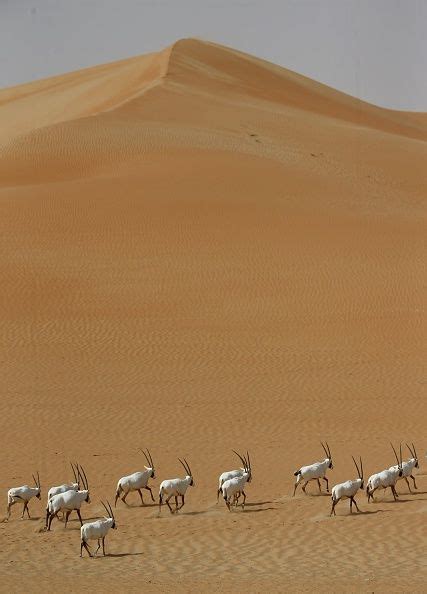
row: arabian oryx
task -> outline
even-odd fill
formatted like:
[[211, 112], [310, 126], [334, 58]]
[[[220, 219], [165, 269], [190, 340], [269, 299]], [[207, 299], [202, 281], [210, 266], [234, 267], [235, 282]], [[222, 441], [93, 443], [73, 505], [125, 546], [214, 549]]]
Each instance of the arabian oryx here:
[[59, 512], [62, 512], [65, 516], [65, 524], [64, 528], [66, 528], [70, 514], [75, 510], [82, 526], [83, 524], [80, 511], [82, 503], [85, 502], [90, 503], [89, 487], [87, 477], [83, 467], [79, 466], [79, 470], [81, 470], [80, 477], [83, 489], [78, 491], [70, 490], [53, 496], [48, 503], [46, 511], [46, 529], [50, 531], [52, 522], [54, 517], [58, 517]]
[[119, 498], [126, 504], [126, 499], [130, 492], [135, 491], [139, 493], [141, 500], [141, 505], [144, 505], [143, 497], [141, 489], [145, 489], [149, 491], [153, 502], [155, 501], [152, 490], [148, 485], [148, 480], [151, 478], [155, 479], [155, 471], [152, 456], [147, 448], [147, 453], [141, 449], [139, 451], [143, 454], [147, 462], [148, 466], [144, 466], [145, 470], [143, 471], [136, 472], [128, 476], [125, 476], [119, 479], [117, 486], [115, 500], [115, 507]]
[[[75, 482], [73, 483], [67, 483], [57, 486], [51, 487], [48, 492], [47, 498], [48, 502], [53, 496], [70, 490], [77, 491], [80, 489], [80, 479], [79, 466], [76, 462], [76, 467], [74, 467], [73, 463], [70, 463], [73, 471]], [[77, 468], [77, 473], [76, 471]]]
[[361, 457], [360, 460], [360, 469], [354, 457], [352, 456], [358, 475], [358, 479], [345, 481], [346, 482], [335, 485], [332, 489], [332, 506], [330, 514], [336, 515], [335, 507], [340, 500], [347, 498], [350, 500], [350, 513], [352, 513], [352, 504], [354, 503], [358, 512], [360, 511], [354, 498], [360, 488], [362, 491], [364, 487], [363, 468]]
[[[185, 458], [184, 458], [183, 462], [180, 458], [179, 461], [187, 474], [186, 474], [185, 478], [176, 478], [162, 481], [159, 490], [159, 513], [160, 513], [164, 498], [167, 505], [171, 513], [176, 513], [184, 506], [185, 498], [185, 494], [189, 486], [194, 486], [194, 482], [191, 470]], [[168, 501], [173, 497], [175, 498], [175, 509], [174, 511]], [[181, 497], [181, 505], [178, 507], [178, 497]]]
[[[224, 482], [228, 480], [233, 478], [240, 477], [244, 474], [245, 470], [242, 466], [241, 468], [234, 470], [223, 472], [219, 477], [219, 482], [217, 494], [217, 504], [219, 500], [219, 496], [222, 492], [222, 486]], [[233, 450], [233, 452], [237, 454], [240, 459], [241, 459], [240, 455], [238, 454]]]
[[249, 454], [247, 451], [247, 457], [243, 456], [235, 452], [241, 460], [244, 466], [244, 472], [241, 476], [237, 476], [229, 479], [222, 484], [221, 490], [228, 509], [231, 511], [232, 505], [237, 506], [240, 495], [243, 495], [242, 509], [244, 509], [246, 498], [245, 487], [247, 483], [251, 482], [252, 478], [252, 474]]
[[7, 496], [8, 503], [7, 508], [7, 519], [9, 519], [11, 514], [11, 507], [17, 503], [21, 503], [24, 505], [21, 517], [23, 520], [25, 511], [26, 511], [29, 519], [30, 515], [28, 507], [29, 502], [34, 496], [41, 500], [41, 487], [40, 483], [39, 472], [37, 472], [37, 479], [33, 474], [32, 476], [36, 487], [30, 487], [26, 485], [9, 489]]
[[[116, 529], [117, 527], [114, 515], [110, 504], [107, 500], [108, 507], [101, 501], [102, 504], [108, 515], [102, 519], [92, 522], [83, 524], [81, 527], [80, 557], [82, 557], [83, 548], [85, 548], [89, 555], [89, 557], [95, 556], [100, 548], [102, 543], [103, 554], [105, 557], [105, 538], [110, 529]], [[98, 547], [93, 556], [88, 545], [88, 540], [98, 540]]]
[[301, 481], [306, 481], [302, 486], [304, 493], [306, 493], [306, 486], [311, 481], [316, 480], [318, 484], [319, 490], [321, 493], [321, 486], [320, 479], [323, 479], [326, 483], [326, 489], [329, 493], [329, 487], [328, 480], [326, 476], [327, 469], [333, 469], [332, 457], [328, 443], [326, 441], [326, 446], [321, 442], [322, 447], [327, 457], [322, 461], [316, 462], [310, 465], [302, 467], [293, 474], [297, 477], [294, 487], [293, 497], [295, 496], [296, 490]]
[[400, 443], [400, 461], [393, 445], [391, 445], [397, 461], [397, 466], [392, 467], [370, 476], [367, 482], [366, 491], [369, 504], [371, 497], [374, 501], [374, 494], [377, 489], [384, 489], [391, 488], [395, 502], [397, 499], [398, 495], [395, 488], [396, 483], [399, 477], [402, 477], [402, 448]]
[[[402, 462], [402, 476], [398, 476], [397, 481], [404, 479], [408, 486], [409, 492], [412, 493], [408, 477], [412, 478], [414, 484], [414, 488], [417, 489], [415, 478], [412, 473], [414, 468], [419, 468], [419, 464], [417, 455], [414, 443], [412, 443], [412, 449], [407, 443], [406, 445], [412, 456], [408, 461]], [[397, 466], [394, 466], [389, 469], [397, 468]]]

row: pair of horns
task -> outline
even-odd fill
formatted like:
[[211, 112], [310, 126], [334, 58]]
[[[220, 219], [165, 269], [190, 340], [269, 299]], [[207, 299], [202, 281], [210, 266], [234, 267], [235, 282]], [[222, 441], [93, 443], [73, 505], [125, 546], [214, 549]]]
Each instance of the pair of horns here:
[[[106, 511], [108, 516], [114, 520], [115, 520], [115, 518], [112, 510], [111, 505], [107, 499], [107, 506], [102, 500], [101, 503]], [[107, 507], [108, 504], [108, 509]]]
[[248, 450], [246, 456], [243, 456], [234, 450], [232, 450], [239, 458], [243, 464], [246, 472], [250, 470], [251, 467], [249, 453]]
[[139, 450], [144, 456], [146, 460], [149, 467], [153, 469], [154, 469], [154, 465], [152, 457], [150, 452], [147, 447], [146, 451], [145, 451], [140, 448], [139, 449]]
[[34, 481], [34, 482], [39, 490], [40, 490], [41, 487], [39, 473], [37, 470], [37, 479], [33, 473], [32, 477]]
[[414, 459], [418, 459], [415, 447], [413, 441], [412, 443], [412, 450], [411, 448], [406, 442], [406, 445], [407, 447], [411, 453], [411, 454]]
[[402, 464], [402, 447], [401, 442], [399, 446], [400, 456], [400, 462], [395, 449], [392, 443], [390, 441], [390, 444], [392, 448], [395, 455], [398, 466], [401, 468]]
[[357, 472], [360, 479], [363, 480], [363, 468], [362, 461], [361, 457], [359, 457], [360, 463], [360, 469], [354, 457], [352, 456], [353, 461], [356, 467]]
[[73, 472], [75, 480], [75, 481], [79, 486], [80, 489], [80, 482], [83, 486], [84, 490], [88, 490], [89, 488], [87, 477], [83, 467], [81, 466], [77, 463], [73, 464], [74, 463], [70, 462]]
[[181, 464], [185, 470], [188, 476], [192, 477], [192, 473], [188, 463], [186, 459], [185, 458], [183, 459], [184, 460], [178, 459]]
[[327, 442], [325, 442], [326, 446], [321, 441], [322, 448], [323, 448], [327, 458], [331, 459], [331, 454], [329, 446]]

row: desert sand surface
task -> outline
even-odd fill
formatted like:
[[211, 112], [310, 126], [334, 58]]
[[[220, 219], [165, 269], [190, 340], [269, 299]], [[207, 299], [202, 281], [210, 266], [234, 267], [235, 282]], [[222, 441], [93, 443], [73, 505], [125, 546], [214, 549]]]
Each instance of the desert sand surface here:
[[[427, 591], [427, 491], [425, 371], [425, 193], [427, 185], [427, 115], [391, 111], [372, 106], [279, 67], [214, 43], [185, 39], [160, 52], [76, 72], [0, 91], [0, 227], [1, 495], [5, 509], [7, 488], [31, 482], [31, 473], [40, 470], [43, 500], [30, 502], [31, 520], [20, 521], [20, 506], [13, 507], [11, 521], [0, 523], [0, 591], [9, 591], [227, 591], [418, 592]], [[117, 530], [108, 534], [106, 558], [79, 558], [79, 522], [74, 516], [66, 530], [56, 521], [50, 534], [42, 531], [47, 487], [71, 480], [70, 460], [78, 460], [87, 470], [93, 503], [81, 509], [84, 520], [102, 515], [101, 498], [113, 501], [118, 478], [140, 469], [145, 462], [137, 447], [150, 447], [156, 465], [155, 494], [161, 480], [183, 474], [177, 458], [188, 458], [197, 484], [188, 490], [185, 507], [175, 516], [150, 504], [142, 508], [136, 493], [116, 507]], [[383, 491], [370, 505], [361, 491], [357, 500], [363, 513], [350, 515], [348, 502], [339, 503], [336, 517], [329, 518], [330, 495], [319, 495], [315, 482], [292, 498], [295, 469], [324, 457], [319, 440], [329, 441], [335, 467], [328, 474], [331, 485], [356, 476], [350, 455], [363, 457], [366, 477], [395, 463], [390, 443], [414, 441], [420, 460], [416, 494], [409, 494], [405, 481], [398, 483], [399, 502]], [[250, 450], [253, 472], [246, 508], [229, 513], [223, 501], [216, 505], [217, 475], [237, 465], [232, 449]]]

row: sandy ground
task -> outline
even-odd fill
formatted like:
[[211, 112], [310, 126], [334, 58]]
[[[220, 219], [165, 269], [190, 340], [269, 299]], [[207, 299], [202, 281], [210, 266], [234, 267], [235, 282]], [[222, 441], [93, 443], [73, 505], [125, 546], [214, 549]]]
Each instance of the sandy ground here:
[[[263, 61], [213, 44], [186, 39], [161, 52], [0, 91], [0, 324], [1, 398], [0, 403], [1, 491], [5, 507], [7, 488], [31, 481], [31, 473], [40, 470], [44, 500], [30, 503], [33, 520], [21, 521], [17, 505], [9, 522], [0, 523], [1, 591], [81, 590], [150, 591], [427, 591], [427, 497], [424, 300], [427, 116], [379, 109]], [[101, 514], [100, 498], [113, 500], [117, 479], [145, 463], [137, 447], [150, 447], [156, 464], [155, 493], [161, 480], [182, 474], [177, 456], [187, 456], [197, 484], [189, 490], [185, 507], [176, 517], [151, 505], [141, 509], [137, 494], [117, 506], [118, 530], [107, 537], [107, 558], [79, 559], [79, 521], [42, 532], [46, 488], [71, 479], [69, 460], [79, 460], [88, 472], [93, 503], [83, 508], [84, 520]], [[338, 505], [336, 518], [329, 518], [330, 498], [312, 485], [292, 499], [294, 470], [324, 456], [318, 441], [328, 439], [336, 468], [328, 474], [332, 485], [355, 475], [350, 455], [363, 456], [366, 476], [395, 462], [389, 442], [415, 441], [420, 459], [416, 494], [409, 495], [405, 483], [399, 483], [400, 501], [394, 504], [390, 492], [368, 505], [363, 492], [358, 499], [362, 514], [349, 515], [347, 501]], [[246, 509], [228, 513], [223, 502], [215, 505], [218, 473], [237, 466], [231, 448], [251, 450], [254, 475]]]

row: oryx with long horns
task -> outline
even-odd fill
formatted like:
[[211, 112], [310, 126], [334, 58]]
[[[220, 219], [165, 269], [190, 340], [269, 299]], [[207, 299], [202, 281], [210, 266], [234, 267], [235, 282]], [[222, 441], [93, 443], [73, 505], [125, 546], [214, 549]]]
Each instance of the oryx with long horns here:
[[141, 505], [144, 505], [143, 497], [141, 489], [149, 490], [153, 502], [155, 501], [152, 490], [148, 485], [148, 480], [151, 478], [155, 479], [155, 470], [153, 460], [150, 452], [147, 448], [146, 452], [140, 448], [139, 450], [144, 456], [147, 462], [148, 466], [144, 466], [145, 470], [136, 472], [132, 474], [119, 479], [116, 490], [115, 503], [115, 507], [119, 498], [126, 504], [126, 499], [130, 492], [135, 491], [139, 493], [141, 501]]
[[[412, 456], [409, 460], [402, 462], [402, 475], [397, 477], [397, 481], [405, 479], [410, 493], [412, 493], [408, 477], [412, 478], [414, 484], [414, 488], [417, 489], [415, 478], [412, 473], [413, 473], [414, 468], [419, 468], [418, 458], [414, 444], [412, 442], [412, 449], [407, 443], [406, 445]], [[394, 466], [389, 469], [397, 468], [396, 464], [395, 466]]]
[[244, 509], [246, 498], [245, 487], [247, 483], [251, 482], [252, 478], [252, 472], [249, 452], [247, 452], [246, 456], [242, 456], [233, 450], [234, 453], [239, 457], [243, 464], [244, 468], [243, 474], [229, 479], [223, 483], [221, 489], [223, 497], [230, 512], [233, 505], [237, 506], [240, 495], [243, 495], [242, 509]]
[[360, 469], [354, 457], [352, 456], [353, 461], [357, 471], [358, 477], [357, 479], [351, 480], [335, 485], [332, 489], [332, 506], [330, 515], [335, 514], [336, 516], [335, 507], [340, 500], [347, 498], [350, 500], [350, 513], [352, 513], [352, 506], [354, 502], [358, 513], [360, 510], [354, 498], [360, 488], [362, 491], [364, 487], [363, 470], [362, 458], [360, 456]]
[[[159, 513], [164, 502], [167, 504], [171, 513], [177, 513], [184, 505], [186, 492], [189, 486], [194, 486], [194, 481], [191, 470], [188, 463], [185, 458], [182, 460], [178, 458], [186, 473], [185, 478], [176, 478], [162, 481], [159, 490]], [[173, 510], [169, 502], [169, 501], [173, 496], [175, 499], [175, 510]], [[178, 507], [178, 497], [181, 497], [181, 505]]]
[[397, 481], [399, 477], [402, 477], [402, 447], [400, 443], [400, 458], [398, 457], [393, 444], [390, 444], [393, 450], [397, 463], [397, 465], [370, 476], [367, 482], [366, 488], [366, 492], [369, 504], [371, 498], [374, 500], [373, 496], [376, 490], [391, 488], [395, 502], [398, 497], [395, 487]]
[[25, 511], [26, 511], [29, 519], [30, 515], [28, 507], [29, 501], [34, 497], [41, 499], [41, 487], [39, 473], [37, 470], [37, 477], [33, 474], [32, 476], [36, 487], [30, 487], [26, 485], [9, 489], [7, 495], [7, 519], [9, 519], [11, 514], [11, 507], [19, 502], [24, 505], [21, 517], [23, 520]]
[[79, 481], [83, 487], [83, 489], [78, 491], [71, 490], [55, 495], [49, 500], [46, 512], [46, 528], [49, 532], [54, 517], [58, 517], [59, 512], [62, 512], [65, 517], [65, 524], [64, 528], [66, 528], [70, 514], [75, 510], [82, 526], [83, 524], [80, 511], [82, 503], [85, 502], [90, 503], [89, 486], [88, 480], [84, 468], [81, 466], [77, 466]]
[[306, 494], [306, 486], [311, 481], [316, 480], [318, 484], [319, 490], [321, 493], [321, 486], [320, 479], [323, 479], [326, 483], [326, 489], [329, 493], [329, 487], [328, 480], [326, 476], [327, 469], [333, 469], [332, 457], [328, 443], [325, 445], [321, 442], [322, 447], [327, 457], [322, 461], [316, 462], [310, 465], [303, 466], [293, 474], [297, 477], [295, 482], [293, 495], [294, 497], [297, 488], [301, 481], [305, 481], [302, 487], [303, 490]]
[[[82, 557], [83, 547], [87, 551], [90, 557], [95, 556], [100, 548], [102, 543], [103, 554], [105, 557], [105, 538], [110, 529], [116, 529], [117, 527], [114, 515], [110, 504], [107, 500], [108, 507], [103, 501], [100, 501], [107, 513], [107, 516], [102, 519], [93, 522], [82, 524], [81, 529], [80, 557]], [[94, 555], [91, 554], [88, 543], [89, 540], [98, 540], [98, 547], [94, 554]]]

